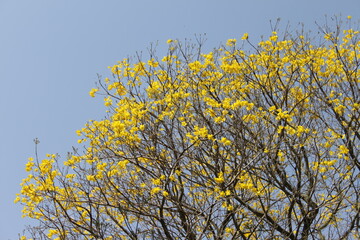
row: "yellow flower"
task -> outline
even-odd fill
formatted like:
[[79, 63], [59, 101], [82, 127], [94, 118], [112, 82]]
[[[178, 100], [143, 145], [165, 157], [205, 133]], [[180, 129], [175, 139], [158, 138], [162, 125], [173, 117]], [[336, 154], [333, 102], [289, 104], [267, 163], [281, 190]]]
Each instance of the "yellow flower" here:
[[86, 177], [88, 181], [96, 181], [96, 179], [94, 175], [87, 175]]
[[26, 171], [29, 172], [31, 171], [34, 165], [34, 162], [30, 161], [26, 164]]
[[161, 185], [162, 181], [161, 183], [161, 179], [157, 178], [159, 179], [152, 179], [152, 183], [155, 185]]
[[228, 139], [224, 137], [221, 137], [223, 138], [219, 141], [225, 145], [223, 146], [227, 146], [231, 145], [231, 141]]
[[14, 203], [18, 203], [21, 199], [19, 196], [17, 196], [14, 201]]
[[58, 230], [53, 229], [49, 229], [51, 230], [48, 230], [48, 232], [47, 236], [50, 238], [52, 238], [53, 235], [58, 234]]
[[71, 179], [75, 178], [76, 175], [74, 174], [68, 174], [64, 177]]
[[328, 33], [327, 33], [324, 35], [324, 39], [329, 40], [331, 39], [332, 35]]
[[107, 107], [112, 105], [112, 100], [110, 96], [109, 96], [105, 98], [104, 99], [104, 103], [105, 101], [104, 105], [107, 106]]
[[242, 40], [247, 40], [249, 36], [248, 37], [248, 33], [244, 33], [241, 39]]
[[117, 164], [117, 166], [121, 169], [126, 169], [126, 167], [129, 162], [129, 160], [121, 160], [123, 161], [119, 161]]
[[230, 46], [234, 46], [235, 45], [237, 40], [235, 39], [228, 39], [226, 45]]
[[270, 41], [276, 42], [278, 38], [278, 36], [276, 35], [271, 36], [270, 39], [269, 37]]
[[91, 97], [95, 97], [95, 93], [99, 91], [99, 89], [96, 89], [95, 88], [91, 89], [91, 91], [89, 93], [89, 94]]
[[277, 109], [276, 106], [271, 106], [268, 110], [271, 112]]
[[152, 189], [150, 193], [152, 195], [159, 193], [162, 189], [160, 187], [156, 187]]
[[339, 153], [342, 154], [346, 154], [350, 151], [349, 150], [345, 145], [341, 145], [340, 147], [339, 145]]
[[158, 61], [157, 63], [153, 58], [150, 60], [148, 60], [148, 65], [155, 68], [158, 67], [159, 63], [158, 65]]
[[216, 177], [214, 178], [215, 182], [220, 184], [224, 182], [224, 179], [223, 172], [220, 172], [218, 177]]

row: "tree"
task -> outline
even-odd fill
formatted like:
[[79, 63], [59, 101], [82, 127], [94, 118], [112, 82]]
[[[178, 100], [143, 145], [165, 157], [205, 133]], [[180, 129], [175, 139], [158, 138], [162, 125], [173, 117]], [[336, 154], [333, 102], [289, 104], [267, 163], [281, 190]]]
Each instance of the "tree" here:
[[39, 226], [29, 228], [30, 235], [37, 239], [296, 239], [346, 239], [359, 237], [360, 205], [359, 119], [360, 115], [360, 53], [359, 32], [351, 29], [343, 30], [338, 26], [333, 33], [330, 28], [324, 28], [319, 43], [314, 46], [315, 39], [304, 33], [290, 34], [288, 30], [281, 37], [274, 31], [269, 38], [253, 46], [246, 33], [242, 38], [242, 46], [234, 39], [229, 39], [226, 45], [206, 54], [201, 54], [202, 40], [195, 44], [168, 40], [169, 50], [165, 58], [159, 59], [151, 49], [149, 61], [143, 62], [139, 55], [134, 60], [125, 59], [110, 68], [114, 77], [100, 80], [98, 87], [90, 91], [91, 96], [104, 94], [105, 104], [108, 108], [107, 115], [102, 121], [90, 121], [78, 132], [84, 151], [75, 150], [63, 164], [57, 155], [49, 155], [42, 161], [30, 158], [26, 166], [29, 175], [22, 183], [22, 189], [16, 200], [24, 204], [23, 215], [38, 220]]

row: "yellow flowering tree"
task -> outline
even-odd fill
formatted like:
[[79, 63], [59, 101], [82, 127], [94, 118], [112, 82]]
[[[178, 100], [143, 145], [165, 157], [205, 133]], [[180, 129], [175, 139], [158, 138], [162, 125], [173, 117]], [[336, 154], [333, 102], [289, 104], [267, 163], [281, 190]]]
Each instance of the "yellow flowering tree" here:
[[45, 160], [29, 159], [26, 169], [30, 175], [21, 184], [22, 188], [15, 201], [23, 204], [23, 216], [38, 219], [39, 225], [28, 230], [34, 239], [278, 239], [347, 239], [359, 237], [360, 205], [359, 157], [360, 129], [360, 52], [359, 31], [347, 29], [342, 32], [324, 31], [320, 42], [303, 35], [278, 34], [274, 31], [269, 38], [253, 46], [247, 33], [240, 40], [230, 39], [225, 46], [205, 54], [200, 53], [201, 46], [170, 40], [168, 54], [160, 60], [151, 52], [148, 61], [124, 59], [111, 67], [112, 76], [99, 81], [99, 87], [90, 91], [91, 96], [104, 96], [105, 104], [108, 108], [107, 117], [100, 121], [90, 121], [78, 132], [79, 142], [85, 146], [82, 152], [75, 151], [64, 163], [55, 155], [48, 155]]

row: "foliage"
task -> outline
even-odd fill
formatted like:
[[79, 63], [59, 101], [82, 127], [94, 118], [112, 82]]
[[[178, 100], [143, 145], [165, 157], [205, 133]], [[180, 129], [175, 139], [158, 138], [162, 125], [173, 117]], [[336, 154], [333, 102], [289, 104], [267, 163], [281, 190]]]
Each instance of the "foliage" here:
[[207, 54], [201, 54], [202, 41], [196, 45], [170, 40], [168, 54], [160, 61], [151, 50], [149, 60], [144, 62], [138, 57], [135, 62], [126, 58], [110, 68], [114, 77], [99, 81], [99, 87], [90, 91], [91, 96], [104, 94], [105, 104], [108, 108], [108, 116], [100, 121], [89, 121], [84, 128], [77, 132], [86, 147], [83, 152], [76, 151], [62, 164], [56, 155], [49, 155], [42, 161], [30, 159], [26, 166], [29, 175], [22, 183], [22, 189], [16, 200], [24, 205], [23, 216], [39, 220], [39, 226], [30, 228], [30, 234], [37, 239], [281, 239], [346, 239], [359, 237], [360, 205], [359, 199], [360, 89], [359, 31], [350, 29], [339, 32], [339, 28], [334, 32], [324, 30], [323, 39], [316, 45], [311, 43], [316, 41], [301, 33], [292, 35], [287, 31], [281, 38], [276, 32], [254, 47], [245, 34], [240, 41], [253, 49], [247, 51], [234, 39], [228, 40], [226, 45]]

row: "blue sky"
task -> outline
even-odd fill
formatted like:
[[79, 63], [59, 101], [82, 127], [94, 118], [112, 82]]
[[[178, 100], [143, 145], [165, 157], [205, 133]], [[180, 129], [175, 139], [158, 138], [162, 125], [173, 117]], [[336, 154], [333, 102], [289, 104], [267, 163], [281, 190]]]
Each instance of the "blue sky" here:
[[107, 67], [128, 56], [134, 55], [138, 51], [145, 51], [152, 43], [159, 42], [159, 55], [163, 55], [167, 39], [185, 39], [194, 38], [195, 34], [206, 34], [208, 49], [216, 47], [230, 38], [240, 38], [246, 31], [255, 42], [262, 35], [268, 35], [271, 31], [269, 21], [280, 17], [283, 30], [288, 22], [295, 28], [299, 28], [298, 22], [304, 22], [306, 29], [316, 30], [315, 22], [324, 23], [325, 16], [342, 15], [344, 18], [350, 14], [355, 22], [360, 19], [360, 0], [247, 0], [176, 0], [136, 0], [132, 1], [112, 0], [93, 1], [89, 0], [0, 0], [0, 109], [1, 113], [0, 124], [0, 159], [2, 168], [0, 178], [0, 211], [2, 215], [0, 219], [0, 239], [15, 239], [30, 220], [21, 218], [21, 206], [13, 204], [15, 195], [20, 189], [19, 184], [26, 175], [24, 167], [28, 157], [34, 156], [34, 138], [39, 138], [39, 157], [44, 157], [46, 153], [58, 153], [63, 156], [75, 146], [77, 138], [75, 131], [83, 126], [89, 119], [101, 119], [105, 114], [101, 98], [90, 98], [88, 93], [97, 80], [97, 75], [110, 76]]

